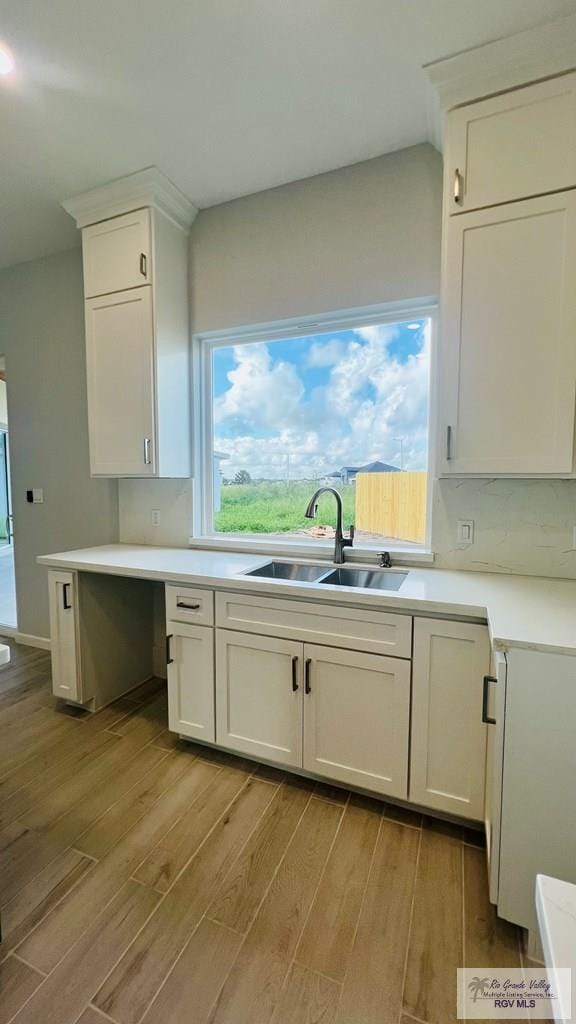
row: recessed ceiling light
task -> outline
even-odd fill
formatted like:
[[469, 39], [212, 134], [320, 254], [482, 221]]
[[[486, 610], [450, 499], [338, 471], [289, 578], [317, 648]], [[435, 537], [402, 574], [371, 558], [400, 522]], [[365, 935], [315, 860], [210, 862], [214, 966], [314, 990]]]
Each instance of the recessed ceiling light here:
[[14, 58], [8, 48], [0, 44], [0, 75], [8, 75], [14, 70], [15, 64]]

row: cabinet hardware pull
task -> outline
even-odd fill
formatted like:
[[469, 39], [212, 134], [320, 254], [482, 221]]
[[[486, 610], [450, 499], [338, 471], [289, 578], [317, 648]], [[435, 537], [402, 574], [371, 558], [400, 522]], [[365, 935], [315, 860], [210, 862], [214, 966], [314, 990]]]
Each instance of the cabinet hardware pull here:
[[455, 203], [460, 204], [462, 201], [463, 194], [462, 185], [462, 175], [457, 167], [454, 174], [453, 193], [453, 198]]
[[144, 461], [145, 465], [151, 465], [151, 438], [144, 438]]
[[69, 610], [72, 608], [72, 604], [68, 602], [68, 594], [70, 586], [70, 583], [63, 583], [62, 591], [63, 601], [63, 610]]
[[176, 604], [177, 608], [192, 610], [196, 610], [200, 609], [201, 605], [200, 603], [192, 604], [187, 604], [186, 602], [178, 600]]
[[488, 713], [489, 685], [491, 683], [497, 683], [497, 678], [490, 675], [485, 675], [483, 679], [482, 717], [482, 722], [485, 724], [496, 724], [496, 719], [489, 716]]
[[305, 664], [305, 694], [311, 694], [310, 670], [312, 659], [306, 659]]
[[147, 257], [145, 253], [141, 252], [140, 255], [140, 272], [142, 276], [147, 277]]
[[452, 449], [453, 429], [451, 425], [447, 425], [446, 430], [446, 461], [452, 461]]
[[171, 655], [171, 644], [170, 642], [174, 634], [170, 634], [166, 636], [166, 659], [167, 665], [172, 664], [174, 660]]
[[299, 689], [297, 678], [298, 657], [293, 655], [292, 660], [292, 691], [295, 692]]

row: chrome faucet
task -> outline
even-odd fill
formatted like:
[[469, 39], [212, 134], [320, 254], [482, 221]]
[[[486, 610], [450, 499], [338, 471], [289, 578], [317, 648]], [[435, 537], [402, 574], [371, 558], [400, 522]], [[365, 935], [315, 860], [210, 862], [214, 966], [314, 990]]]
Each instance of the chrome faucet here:
[[342, 499], [340, 494], [335, 488], [326, 486], [318, 489], [311, 498], [309, 503], [305, 512], [305, 517], [311, 519], [315, 518], [317, 510], [317, 499], [323, 493], [329, 493], [333, 494], [336, 500], [337, 508], [337, 519], [335, 535], [334, 564], [340, 564], [344, 563], [344, 549], [349, 546], [352, 547], [354, 539], [355, 530], [354, 525], [350, 525], [349, 538], [344, 538], [342, 530], [342, 520], [343, 512]]

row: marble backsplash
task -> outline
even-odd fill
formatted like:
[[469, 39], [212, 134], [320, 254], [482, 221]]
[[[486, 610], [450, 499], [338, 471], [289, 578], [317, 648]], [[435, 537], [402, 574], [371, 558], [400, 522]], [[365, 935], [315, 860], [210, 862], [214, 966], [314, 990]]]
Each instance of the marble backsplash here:
[[[576, 578], [576, 550], [572, 550], [573, 531], [576, 526], [576, 480], [469, 479], [436, 481], [433, 496], [432, 545], [435, 552], [435, 566], [440, 568], [512, 573], [554, 577]], [[471, 520], [475, 522], [474, 543], [467, 545], [457, 544], [457, 520]]]

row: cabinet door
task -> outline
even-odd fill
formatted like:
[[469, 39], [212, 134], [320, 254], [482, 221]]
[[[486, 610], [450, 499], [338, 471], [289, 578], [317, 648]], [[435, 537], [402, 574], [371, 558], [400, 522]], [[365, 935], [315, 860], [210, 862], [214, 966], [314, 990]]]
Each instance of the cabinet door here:
[[571, 188], [576, 185], [576, 76], [571, 74], [510, 92], [454, 110], [447, 117], [445, 208], [452, 214]]
[[492, 903], [497, 905], [498, 899], [502, 793], [504, 741], [504, 721], [507, 667], [505, 653], [495, 652], [492, 658], [488, 697], [488, 716], [493, 720], [487, 728], [486, 784], [485, 817], [486, 846], [489, 876], [489, 896]]
[[305, 668], [304, 725], [304, 767], [308, 770], [342, 782], [380, 793], [407, 799], [410, 698], [410, 663], [399, 659], [321, 646], [306, 644], [304, 648]]
[[217, 742], [226, 747], [264, 759], [302, 767], [302, 645], [298, 642], [244, 634], [223, 630], [216, 630], [216, 676]]
[[576, 268], [576, 191], [452, 218], [446, 226], [443, 277], [443, 299], [439, 380], [443, 389], [439, 468], [445, 474], [570, 474], [573, 467], [574, 416], [576, 368], [576, 290], [573, 285]]
[[414, 639], [410, 800], [418, 804], [473, 820], [483, 821], [486, 748], [486, 726], [482, 721], [483, 678], [490, 668], [490, 647], [487, 628], [480, 625], [414, 618]]
[[74, 573], [50, 570], [48, 574], [52, 672], [52, 690], [55, 696], [74, 702], [81, 702], [81, 683], [79, 673], [76, 624], [77, 617], [76, 578]]
[[152, 476], [155, 472], [153, 365], [153, 329], [151, 289], [142, 288], [86, 301], [87, 380], [91, 471], [93, 475], [114, 476]]
[[215, 738], [214, 650], [214, 630], [209, 627], [195, 626], [167, 621], [167, 642], [168, 664], [167, 668], [169, 721], [170, 729], [184, 736], [214, 742]]
[[88, 298], [138, 287], [151, 282], [151, 231], [150, 210], [140, 209], [119, 217], [112, 218], [85, 228], [82, 233], [84, 280], [84, 296]]

